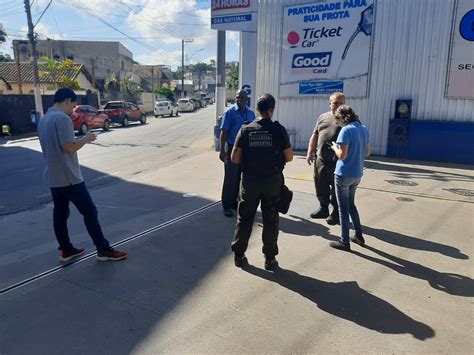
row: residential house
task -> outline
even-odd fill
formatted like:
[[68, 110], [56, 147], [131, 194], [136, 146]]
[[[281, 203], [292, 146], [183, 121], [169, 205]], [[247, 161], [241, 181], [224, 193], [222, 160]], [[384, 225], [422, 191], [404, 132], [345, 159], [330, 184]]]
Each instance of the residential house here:
[[133, 64], [133, 73], [139, 77], [141, 81], [140, 85], [143, 91], [148, 92], [152, 92], [154, 89], [165, 86], [166, 87], [170, 87], [172, 76], [171, 70], [169, 67], [162, 65], [147, 65]]
[[[20, 94], [18, 68], [16, 62], [0, 62], [0, 94], [6, 95], [13, 94]], [[74, 68], [61, 72], [60, 76], [73, 80], [78, 80], [81, 89], [86, 90], [94, 89], [92, 82], [92, 77], [83, 64], [74, 64]], [[20, 62], [20, 72], [22, 92], [24, 94], [32, 94], [34, 89], [33, 66], [31, 62]], [[58, 77], [45, 73], [39, 76], [40, 82], [40, 88], [43, 94], [57, 89]], [[42, 63], [39, 63], [40, 68]]]
[[[140, 84], [137, 77], [133, 75], [133, 66], [134, 62], [132, 52], [119, 42], [111, 41], [82, 41], [60, 40], [47, 39], [45, 40], [37, 40], [37, 51], [39, 59], [45, 56], [55, 59], [60, 60], [70, 59], [77, 63], [83, 64], [92, 77], [92, 84], [104, 92], [105, 81], [113, 74], [119, 79], [127, 78]], [[31, 49], [28, 41], [20, 40], [13, 40], [13, 47], [18, 46], [18, 50], [20, 61], [29, 61], [31, 54]]]

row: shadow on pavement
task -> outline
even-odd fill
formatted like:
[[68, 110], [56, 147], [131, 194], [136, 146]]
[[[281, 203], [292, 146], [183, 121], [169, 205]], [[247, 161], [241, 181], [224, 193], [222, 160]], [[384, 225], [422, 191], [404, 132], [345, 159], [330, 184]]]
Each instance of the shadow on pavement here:
[[[452, 295], [468, 297], [474, 297], [474, 280], [466, 276], [449, 273], [443, 273], [404, 259], [386, 253], [370, 246], [370, 239], [366, 238], [366, 242], [365, 249], [369, 250], [393, 262], [380, 259], [352, 250], [352, 253], [370, 261], [378, 263], [404, 275], [420, 279], [425, 280], [434, 288]], [[442, 244], [412, 237], [389, 231], [362, 226], [364, 233], [388, 243], [402, 247], [439, 253], [454, 258], [464, 260], [470, 258], [462, 253], [456, 248]], [[332, 235], [327, 227], [319, 223], [296, 216], [290, 216], [297, 219], [297, 221], [280, 216], [280, 230], [284, 232], [298, 236], [315, 237], [321, 237], [329, 241], [337, 240], [338, 236]]]
[[387, 243], [410, 249], [433, 252], [457, 259], [462, 259], [464, 260], [469, 259], [469, 256], [463, 253], [457, 248], [428, 240], [421, 239], [391, 231], [363, 226], [363, 233], [372, 236]]
[[[371, 159], [366, 161], [365, 165], [367, 169], [384, 170], [391, 173], [394, 177], [402, 179], [422, 179], [433, 180], [443, 182], [472, 182], [473, 180], [472, 167], [468, 165], [459, 165], [436, 163], [431, 163], [427, 165], [427, 169], [423, 169], [418, 167], [411, 167], [387, 164], [388, 161], [382, 158], [379, 159]], [[461, 169], [471, 173], [462, 174], [443, 171], [436, 171], [431, 168], [433, 167], [437, 167], [446, 169], [449, 168]], [[422, 162], [416, 162], [417, 166], [424, 165]]]
[[[280, 214], [280, 222], [279, 226], [281, 231], [287, 233], [292, 234], [299, 237], [318, 237], [322, 236], [324, 238], [332, 241], [338, 238], [330, 233], [329, 227], [325, 226], [326, 223], [324, 219], [312, 220], [307, 219], [294, 215], [288, 215], [293, 219], [290, 219]], [[320, 221], [319, 223], [316, 221]]]
[[[0, 194], [1, 204], [3, 207], [0, 211], [0, 217], [6, 215], [32, 209], [52, 201], [49, 188], [43, 183], [44, 169], [44, 162], [42, 152], [21, 147], [13, 146], [5, 146], [0, 149]], [[106, 184], [122, 181], [121, 179], [96, 170], [86, 168], [82, 166], [82, 170], [83, 176], [89, 189]]]
[[[129, 252], [128, 260], [117, 263], [99, 263], [92, 259], [73, 265], [23, 288], [0, 295], [0, 353], [14, 354], [19, 353], [67, 354], [90, 353], [130, 353], [150, 335], [153, 331], [216, 267], [221, 260], [228, 255], [234, 220], [224, 218], [218, 208], [191, 217], [183, 223], [178, 223], [119, 248]], [[0, 219], [0, 290], [57, 266], [57, 244], [53, 232], [51, 196], [42, 181], [44, 164], [41, 152], [20, 147], [1, 147], [0, 152], [0, 163], [7, 168], [0, 171], [2, 204], [7, 212]], [[174, 219], [215, 202], [198, 196], [189, 198], [179, 191], [173, 191], [143, 183], [130, 182], [86, 167], [81, 167], [85, 180], [99, 213], [99, 219], [106, 237], [113, 243]], [[89, 252], [95, 249], [86, 231], [82, 218], [71, 203], [71, 215], [68, 221], [71, 240], [75, 246], [85, 246]], [[229, 231], [228, 238], [209, 232], [209, 224], [201, 222], [203, 218], [217, 230]], [[37, 194], [44, 194], [44, 199], [37, 199]]]
[[389, 268], [401, 274], [426, 281], [435, 289], [453, 295], [465, 297], [474, 297], [474, 280], [466, 276], [452, 273], [444, 273], [434, 270], [422, 265], [400, 258], [377, 249], [369, 245], [365, 245], [364, 248], [390, 261], [388, 261], [364, 254], [354, 250], [353, 249], [352, 253], [365, 259]]
[[418, 340], [425, 340], [435, 336], [434, 330], [429, 326], [411, 318], [387, 302], [360, 288], [356, 281], [344, 282], [326, 282], [302, 275], [290, 270], [280, 269], [274, 273], [270, 273], [250, 265], [243, 270], [253, 275], [278, 284], [292, 291], [297, 293], [316, 304], [318, 308], [337, 317], [345, 319], [366, 328], [385, 334], [410, 334]]

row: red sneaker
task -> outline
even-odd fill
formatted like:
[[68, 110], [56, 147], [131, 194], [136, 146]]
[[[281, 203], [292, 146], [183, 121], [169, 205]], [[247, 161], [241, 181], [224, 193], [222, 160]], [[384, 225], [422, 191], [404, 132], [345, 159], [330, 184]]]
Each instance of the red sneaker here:
[[59, 261], [62, 262], [67, 262], [73, 259], [78, 257], [83, 254], [84, 254], [85, 250], [84, 248], [73, 248], [72, 250], [68, 251], [61, 251], [61, 253], [59, 257]]
[[98, 261], [117, 261], [122, 260], [126, 258], [128, 254], [125, 252], [116, 250], [112, 250], [100, 252], [97, 252], [97, 256], [96, 257]]

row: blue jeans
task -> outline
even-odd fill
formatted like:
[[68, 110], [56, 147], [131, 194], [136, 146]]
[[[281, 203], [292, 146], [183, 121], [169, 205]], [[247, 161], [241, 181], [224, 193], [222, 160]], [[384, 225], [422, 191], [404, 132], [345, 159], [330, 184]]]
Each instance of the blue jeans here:
[[70, 214], [69, 203], [72, 202], [83, 216], [87, 230], [99, 252], [111, 250], [109, 243], [105, 238], [98, 220], [98, 213], [96, 207], [89, 194], [84, 182], [78, 184], [64, 187], [55, 188], [51, 188], [51, 191], [54, 203], [53, 217], [55, 234], [59, 244], [59, 250], [65, 251], [69, 251], [73, 249], [73, 245], [70, 241], [67, 225], [67, 220]]
[[362, 235], [362, 230], [359, 215], [355, 203], [355, 194], [358, 186], [362, 178], [352, 178], [335, 175], [336, 196], [339, 208], [339, 214], [341, 229], [341, 242], [345, 243], [349, 243], [349, 231], [350, 227], [349, 216], [350, 215], [355, 230], [357, 235]]

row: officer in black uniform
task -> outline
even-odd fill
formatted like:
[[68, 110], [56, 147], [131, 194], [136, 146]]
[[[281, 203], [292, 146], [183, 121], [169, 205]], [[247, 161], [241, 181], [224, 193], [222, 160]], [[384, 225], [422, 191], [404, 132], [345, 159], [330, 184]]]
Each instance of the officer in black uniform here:
[[265, 257], [265, 270], [274, 271], [278, 264], [275, 257], [278, 253], [278, 247], [277, 243], [278, 233], [280, 192], [283, 184], [283, 171], [285, 163], [293, 160], [293, 152], [286, 129], [276, 121], [272, 121], [275, 108], [275, 98], [268, 93], [258, 98], [257, 105], [258, 116], [256, 120], [248, 124], [243, 125], [237, 136], [231, 156], [232, 161], [237, 164], [241, 164], [242, 172], [242, 177], [239, 194], [238, 217], [231, 249], [236, 254], [234, 259], [236, 267], [241, 267], [248, 262], [245, 256], [257, 208], [260, 202], [263, 218], [263, 253]]

